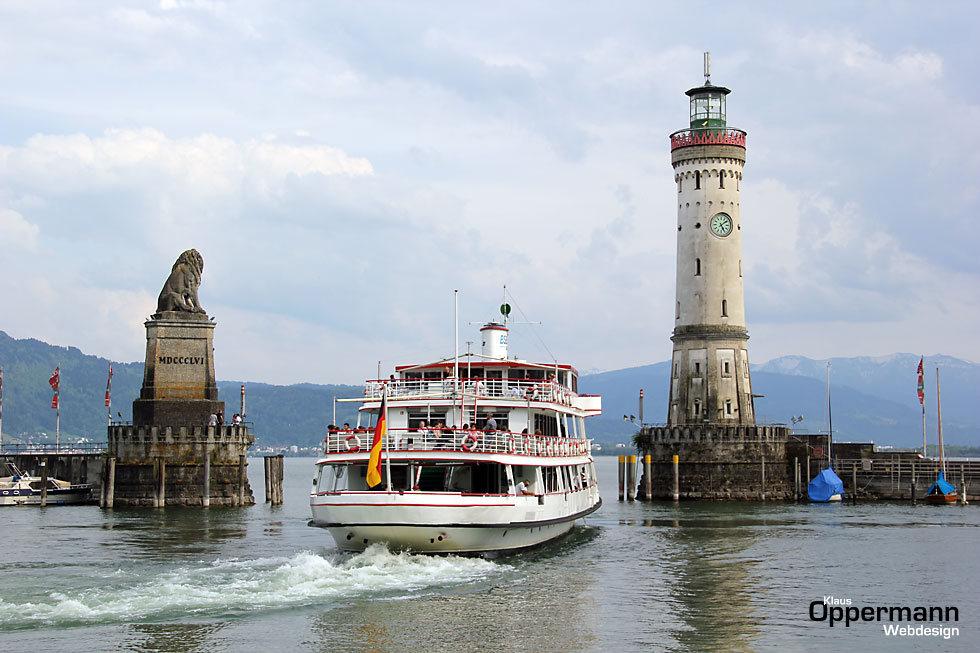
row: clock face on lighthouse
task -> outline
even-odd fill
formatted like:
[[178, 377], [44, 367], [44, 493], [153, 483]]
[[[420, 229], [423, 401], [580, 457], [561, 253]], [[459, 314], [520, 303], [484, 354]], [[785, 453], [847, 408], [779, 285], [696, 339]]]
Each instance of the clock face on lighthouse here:
[[710, 230], [716, 235], [720, 237], [726, 237], [731, 233], [733, 226], [733, 222], [730, 216], [725, 213], [718, 213], [710, 219]]

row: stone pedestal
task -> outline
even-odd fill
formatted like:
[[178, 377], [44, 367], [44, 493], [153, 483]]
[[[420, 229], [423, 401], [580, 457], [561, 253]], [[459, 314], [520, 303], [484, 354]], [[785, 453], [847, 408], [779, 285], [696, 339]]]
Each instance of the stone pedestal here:
[[147, 343], [143, 385], [140, 396], [133, 404], [133, 421], [136, 426], [164, 425], [175, 427], [207, 426], [210, 415], [224, 409], [224, 403], [218, 400], [213, 354], [213, 332], [216, 325], [204, 314], [169, 311], [155, 314], [146, 324]]

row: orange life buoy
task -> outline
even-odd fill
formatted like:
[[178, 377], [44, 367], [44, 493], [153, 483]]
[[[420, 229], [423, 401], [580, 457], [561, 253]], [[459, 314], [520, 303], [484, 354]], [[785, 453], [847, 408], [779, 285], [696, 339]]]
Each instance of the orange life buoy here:
[[356, 434], [349, 434], [345, 439], [346, 446], [349, 452], [358, 452], [360, 449], [360, 440]]
[[472, 451], [472, 447], [476, 445], [478, 441], [477, 436], [471, 433], [465, 436], [461, 444], [461, 449], [467, 452]]

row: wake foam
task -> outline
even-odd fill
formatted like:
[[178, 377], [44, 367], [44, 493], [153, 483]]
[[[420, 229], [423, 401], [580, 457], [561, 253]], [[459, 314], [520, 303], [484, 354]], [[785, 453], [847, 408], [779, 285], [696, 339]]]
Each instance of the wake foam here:
[[[331, 554], [321, 555], [305, 551], [288, 558], [263, 558], [248, 560], [217, 560], [209, 564], [177, 568], [150, 578], [116, 573], [103, 586], [73, 591], [51, 592], [45, 600], [18, 603], [15, 596], [0, 600], [0, 630], [36, 626], [38, 622], [61, 625], [96, 622], [113, 622], [203, 614], [224, 614], [352, 599], [405, 598], [427, 591], [467, 584], [501, 573], [510, 567], [478, 558], [436, 557], [391, 552], [382, 544], [374, 544], [358, 555]], [[130, 584], [111, 584], [120, 582], [119, 576], [126, 577]]]

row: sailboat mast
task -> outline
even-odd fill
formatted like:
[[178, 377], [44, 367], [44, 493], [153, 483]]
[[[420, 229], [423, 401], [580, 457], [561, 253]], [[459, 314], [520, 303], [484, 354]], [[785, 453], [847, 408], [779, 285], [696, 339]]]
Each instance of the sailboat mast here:
[[830, 381], [830, 364], [828, 361], [826, 370], [827, 382], [827, 400], [828, 422], [828, 438], [827, 447], [828, 469], [831, 465], [832, 428], [832, 415], [831, 404]]
[[938, 430], [939, 453], [940, 457], [940, 468], [943, 474], [946, 472], [944, 454], [942, 429], [941, 410], [939, 371], [938, 367], [936, 368], [937, 386], [937, 408]]

